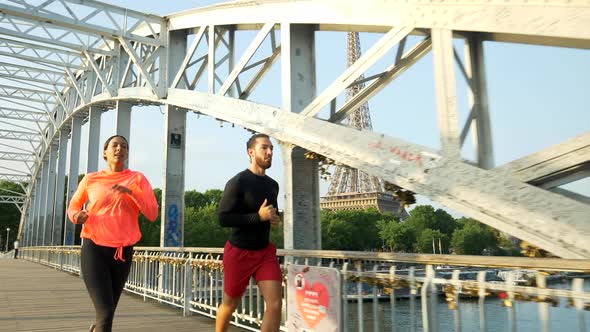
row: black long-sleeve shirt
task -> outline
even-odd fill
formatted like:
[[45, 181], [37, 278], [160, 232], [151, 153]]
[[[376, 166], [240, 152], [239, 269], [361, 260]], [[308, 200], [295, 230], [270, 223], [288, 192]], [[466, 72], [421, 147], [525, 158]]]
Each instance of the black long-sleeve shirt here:
[[268, 176], [260, 176], [255, 174], [248, 169], [246, 169], [235, 176], [227, 182], [226, 186], [221, 199], [219, 209], [219, 220], [222, 227], [233, 227], [229, 240], [232, 245], [241, 249], [254, 250], [259, 250], [264, 248], [269, 244], [270, 225], [270, 221], [261, 221], [258, 212], [265, 199], [267, 199], [267, 205], [273, 205], [278, 211], [277, 199], [279, 190], [279, 186], [277, 182]]

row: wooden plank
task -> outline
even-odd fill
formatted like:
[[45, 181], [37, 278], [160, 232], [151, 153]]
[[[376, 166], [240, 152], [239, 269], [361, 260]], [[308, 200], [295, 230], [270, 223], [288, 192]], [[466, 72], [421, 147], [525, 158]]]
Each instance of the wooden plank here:
[[[94, 318], [94, 310], [82, 279], [78, 276], [22, 260], [0, 259], [0, 332], [78, 331], [87, 331]], [[214, 320], [206, 317], [195, 315], [183, 318], [181, 310], [149, 299], [145, 303], [141, 297], [124, 292], [118, 306], [113, 327], [113, 331], [174, 331], [179, 332], [214, 331]], [[236, 332], [244, 330], [231, 326], [229, 331]]]

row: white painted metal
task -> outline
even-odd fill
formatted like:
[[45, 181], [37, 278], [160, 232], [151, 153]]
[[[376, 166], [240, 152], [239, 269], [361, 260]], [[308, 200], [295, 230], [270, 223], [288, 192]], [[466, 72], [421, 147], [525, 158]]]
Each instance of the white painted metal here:
[[261, 45], [267, 36], [274, 26], [274, 23], [266, 23], [259, 32], [256, 36], [252, 42], [243, 54], [237, 64], [230, 73], [227, 79], [219, 89], [220, 90], [216, 93], [220, 95], [224, 95], [227, 93], [238, 77], [240, 73], [244, 71], [244, 68], [249, 62], [255, 53]]
[[[142, 42], [151, 43], [158, 45], [162, 43], [157, 37], [147, 37], [143, 34], [138, 34], [137, 30], [144, 25], [148, 26], [154, 36], [159, 32], [164, 20], [160, 16], [146, 14], [121, 7], [106, 4], [98, 1], [86, 0], [82, 2], [73, 0], [48, 0], [39, 5], [34, 5], [35, 1], [25, 0], [2, 0], [0, 4], [0, 10], [8, 15], [38, 22], [79, 32], [85, 32], [90, 35], [122, 37]], [[80, 13], [92, 10], [92, 12], [80, 18]], [[117, 17], [123, 17], [119, 22]], [[54, 6], [57, 2], [60, 6]], [[84, 9], [82, 11], [76, 9]]]
[[86, 173], [89, 173], [98, 171], [99, 153], [102, 155], [100, 148], [100, 141], [99, 143], [100, 135], [101, 121], [102, 109], [95, 107], [91, 107], [89, 114], [88, 127], [88, 131], [87, 162]]
[[30, 61], [34, 63], [50, 65], [58, 67], [65, 67], [77, 69], [86, 69], [80, 58], [80, 53], [64, 50], [59, 48], [24, 42], [11, 39], [0, 39], [0, 54], [8, 57], [12, 57]]
[[[468, 94], [470, 109], [469, 122], [465, 124], [465, 128], [471, 128], [471, 129], [478, 165], [485, 169], [492, 169], [494, 166], [494, 157], [490, 117], [488, 105], [487, 85], [485, 71], [483, 41], [480, 34], [471, 34], [466, 40], [465, 59], [465, 69], [468, 76], [470, 89]], [[463, 133], [461, 133], [461, 144], [463, 144]]]
[[452, 31], [445, 29], [432, 29], [432, 35], [433, 53], [438, 117], [438, 121], [441, 139], [441, 153], [446, 157], [453, 159], [460, 159], [460, 139], [458, 129], [458, 117], [455, 74], [454, 73], [453, 48]]
[[45, 178], [43, 168], [39, 168], [39, 177], [36, 182], [37, 183], [36, 187], [35, 202], [34, 200], [35, 206], [35, 213], [34, 217], [35, 221], [34, 232], [33, 230], [34, 236], [33, 234], [34, 240], [34, 245], [37, 246], [43, 245], [43, 230], [42, 228], [43, 226], [41, 222], [42, 218], [42, 208], [43, 194], [42, 196], [43, 191]]
[[[282, 188], [285, 194], [285, 204], [283, 218], [284, 247], [290, 249], [321, 249], [321, 226], [319, 212], [319, 186], [318, 161], [305, 159], [305, 149], [292, 144], [290, 140], [284, 140], [264, 130], [260, 130], [246, 126], [252, 129], [269, 134], [282, 141], [280, 148], [283, 156], [284, 172], [284, 181]], [[303, 112], [303, 106], [314, 100], [316, 93], [316, 71], [314, 58], [315, 48], [314, 32], [311, 26], [282, 24], [281, 29], [282, 53], [282, 92], [284, 113], [297, 114]]]
[[[172, 105], [166, 105], [165, 109], [164, 160], [161, 212], [161, 228], [160, 245], [166, 247], [184, 247], [184, 218], [185, 166], [187, 135], [186, 130], [186, 110], [177, 108]], [[175, 86], [175, 72], [186, 66], [186, 60], [192, 56], [185, 54], [187, 47], [187, 31], [174, 31], [169, 34], [170, 46], [168, 50], [169, 81]], [[204, 30], [200, 29], [201, 36]]]
[[0, 203], [13, 204], [17, 205], [17, 207], [25, 202], [25, 198], [24, 196], [4, 195], [0, 195]]
[[63, 222], [67, 207], [64, 206], [65, 179], [67, 155], [68, 133], [65, 129], [59, 130], [59, 138], [57, 152], [58, 153], [57, 158], [58, 158], [56, 170], [56, 176], [55, 195], [53, 211], [53, 228], [52, 245], [63, 245], [63, 239], [62, 235], [64, 227]]
[[[588, 206], [518, 181], [512, 178], [498, 175], [491, 171], [486, 171], [459, 161], [446, 158], [428, 148], [376, 133], [363, 132], [289, 112], [282, 112], [276, 108], [184, 90], [169, 89], [168, 101], [182, 107], [195, 110], [261, 132], [267, 133], [280, 140], [289, 142], [369, 173], [423, 195], [457, 210], [462, 211], [493, 227], [533, 243], [563, 257], [578, 258], [590, 257], [586, 243], [590, 236], [590, 226], [586, 221], [590, 211]], [[321, 138], [316, 133], [324, 133]]]
[[197, 21], [199, 25], [219, 24], [234, 25], [245, 28], [251, 28], [253, 24], [275, 21], [296, 24], [317, 24], [319, 30], [366, 31], [387, 32], [391, 26], [412, 26], [418, 28], [436, 28], [460, 31], [474, 31], [487, 32], [489, 38], [496, 40], [537, 43], [535, 44], [579, 47], [590, 47], [590, 30], [587, 23], [590, 18], [590, 9], [584, 0], [570, 1], [566, 6], [561, 0], [550, 0], [542, 2], [533, 2], [522, 0], [506, 2], [499, 0], [456, 1], [451, 5], [445, 2], [435, 3], [426, 3], [419, 0], [402, 1], [388, 0], [364, 0], [361, 7], [356, 0], [317, 0], [311, 1], [267, 1], [263, 2], [239, 1], [186, 11], [168, 16], [170, 30], [192, 28]]
[[[455, 330], [472, 331], [487, 331], [486, 307], [499, 304], [488, 301], [491, 294], [509, 293], [508, 299], [513, 300], [516, 294], [522, 296], [523, 300], [515, 300], [512, 308], [525, 303], [533, 312], [535, 304], [542, 308], [546, 303], [533, 303], [535, 299], [547, 298], [558, 303], [568, 302], [573, 304], [561, 308], [560, 322], [575, 327], [578, 319], [583, 332], [585, 315], [584, 306], [590, 298], [590, 292], [584, 289], [584, 279], [574, 278], [571, 289], [565, 289], [559, 285], [538, 286], [526, 286], [486, 281], [489, 269], [477, 268], [487, 264], [478, 256], [442, 255], [422, 255], [364, 252], [292, 250], [277, 250], [282, 262], [289, 262], [298, 259], [306, 265], [315, 258], [320, 266], [339, 269], [342, 285], [358, 285], [354, 291], [347, 287], [342, 287], [338, 295], [342, 297], [342, 331], [362, 331], [363, 323], [358, 323], [359, 328], [354, 328], [358, 321], [368, 321], [372, 318], [357, 306], [358, 317], [351, 317], [352, 310], [349, 301], [360, 295], [374, 303], [378, 301], [377, 293], [363, 295], [363, 290], [376, 285], [399, 285], [399, 290], [392, 294], [390, 306], [393, 310], [400, 293], [410, 294], [409, 312], [393, 317], [391, 326], [386, 325], [387, 312], [373, 318], [373, 325], [379, 325], [373, 330], [386, 332], [404, 330], [417, 331], [416, 318], [426, 313], [422, 330], [436, 331], [439, 327], [448, 329], [449, 321], [437, 319], [438, 314], [448, 318], [452, 313], [446, 311], [445, 306], [434, 307], [439, 300], [438, 296], [422, 297], [419, 311], [415, 303], [418, 290], [425, 296], [429, 285], [433, 291], [453, 285], [456, 292], [457, 318], [463, 295], [479, 295], [479, 303], [469, 299], [469, 306], [480, 313], [479, 322], [466, 320]], [[219, 282], [224, 271], [220, 271], [222, 248], [176, 248], [136, 247], [130, 275], [125, 287], [127, 291], [168, 305], [214, 318], [222, 295]], [[524, 268], [537, 271], [531, 273], [532, 279], [546, 273], [539, 270], [560, 271], [589, 271], [589, 260], [537, 259], [510, 257], [490, 257], [491, 264], [512, 272]], [[80, 273], [80, 259], [79, 246], [22, 248], [20, 258], [74, 274]], [[251, 331], [259, 331], [264, 306], [253, 282], [251, 282], [243, 299], [240, 312], [232, 318], [232, 323]], [[436, 269], [433, 273], [425, 264], [432, 264], [457, 266], [452, 281], [442, 277]], [[506, 323], [513, 325], [524, 323], [531, 327], [529, 318], [511, 314]], [[160, 276], [158, 269], [171, 272], [170, 281], [164, 288], [159, 287]], [[288, 330], [288, 317], [282, 321], [281, 330]], [[349, 268], [349, 261], [358, 262], [355, 268]], [[190, 280], [191, 288], [179, 280]], [[380, 269], [371, 269], [376, 262], [380, 265]], [[288, 263], [281, 267], [287, 270]], [[477, 279], [471, 277], [476, 272]], [[423, 275], [425, 268], [427, 275]]]
[[120, 101], [116, 101], [116, 128], [115, 134], [124, 136], [127, 140], [131, 146], [130, 134], [131, 122], [132, 104], [128, 102]]
[[328, 104], [355, 81], [378, 60], [384, 56], [391, 48], [397, 44], [411, 32], [413, 28], [407, 27], [393, 28], [376, 43], [352, 65], [348, 68], [321, 94], [314, 99], [300, 114], [307, 116], [314, 116], [321, 111], [322, 108]]
[[111, 86], [104, 72], [100, 69], [98, 65], [95, 61], [94, 56], [90, 54], [87, 52], [83, 52], [90, 65], [94, 72], [94, 74], [100, 81], [105, 89], [106, 92], [112, 97], [116, 96], [116, 92]]
[[[71, 120], [70, 141], [68, 155], [69, 155], [68, 166], [68, 179], [66, 195], [66, 206], [69, 206], [70, 201], [76, 191], [78, 184], [78, 178], [80, 154], [81, 126], [82, 120], [79, 116], [74, 116]], [[75, 228], [73, 223], [69, 219], [66, 212], [64, 215], [64, 245], [73, 245], [75, 241], [74, 238]]]
[[419, 43], [411, 50], [406, 53], [396, 63], [385, 70], [381, 76], [361, 90], [352, 98], [346, 101], [329, 119], [330, 122], [340, 122], [347, 118], [357, 108], [382, 89], [389, 83], [404, 72], [408, 68], [415, 63], [430, 51], [432, 46], [430, 37]]
[[539, 181], [550, 176], [550, 175], [564, 171], [574, 171], [582, 167], [590, 161], [590, 131], [565, 141], [514, 161], [496, 168], [494, 171], [500, 174], [514, 176], [524, 182]]
[[49, 82], [46, 84], [63, 84], [64, 73], [56, 70], [50, 70], [46, 69], [38, 68], [34, 66], [28, 66], [3, 62], [0, 62], [0, 73], [14, 77], [22, 78], [27, 79], [32, 79], [41, 82]]
[[[554, 0], [544, 2], [484, 0], [432, 4], [419, 1], [367, 0], [360, 6], [353, 0], [235, 2], [169, 15], [169, 20], [92, 1], [48, 0], [41, 3], [23, 0], [0, 0], [3, 27], [0, 31], [0, 53], [18, 60], [18, 64], [0, 63], [0, 100], [7, 106], [0, 108], [0, 117], [10, 121], [26, 120], [34, 124], [31, 131], [13, 130], [1, 133], [0, 138], [27, 139], [34, 153], [31, 177], [5, 173], [0, 178], [29, 181], [38, 188], [42, 162], [49, 156], [48, 148], [61, 129], [70, 129], [72, 117], [85, 117], [90, 108], [107, 109], [119, 102], [167, 104], [194, 110], [258, 131], [267, 133], [283, 142], [290, 149], [297, 146], [314, 151], [427, 196], [504, 231], [566, 257], [590, 257], [583, 244], [590, 239], [587, 221], [589, 213], [587, 204], [530, 186], [527, 182], [548, 188], [589, 175], [587, 144], [576, 150], [567, 142], [532, 155], [498, 169], [485, 171], [461, 162], [457, 150], [469, 127], [460, 134], [456, 117], [452, 37], [465, 37], [470, 48], [464, 69], [479, 109], [469, 118], [468, 125], [476, 123], [479, 166], [491, 169], [493, 161], [482, 64], [481, 41], [496, 40], [585, 48], [590, 48], [590, 6], [579, 0], [564, 3]], [[236, 83], [240, 72], [260, 65], [261, 69], [243, 90], [238, 89], [237, 98], [247, 99], [283, 51], [291, 55], [293, 39], [282, 31], [281, 43], [267, 59], [249, 65], [249, 53], [235, 53], [232, 31], [241, 29], [268, 30], [271, 22], [281, 22], [281, 28], [303, 27], [310, 30], [300, 43], [312, 43], [314, 30], [389, 32], [395, 27], [406, 34], [432, 34], [380, 74], [367, 78], [372, 81], [355, 97], [334, 111], [329, 120], [338, 123], [427, 53], [433, 44], [443, 147], [442, 153], [390, 137], [352, 131], [311, 117], [346, 87], [344, 75], [359, 77], [369, 65], [383, 59], [379, 50], [362, 68], [343, 73], [335, 85], [321, 92], [316, 103], [300, 92], [299, 106], [293, 107], [295, 84], [289, 69], [293, 64], [283, 56], [281, 76], [283, 100], [283, 110], [229, 98], [204, 95], [193, 91], [206, 69], [208, 78], [206, 93], [223, 93]], [[168, 65], [170, 39], [165, 29], [197, 32], [198, 37], [177, 69]], [[208, 36], [207, 54], [193, 55], [202, 36]], [[230, 48], [229, 56], [216, 56], [215, 52], [221, 41]], [[230, 75], [221, 81], [221, 64], [229, 59]], [[308, 116], [292, 113], [304, 108], [312, 109]], [[28, 189], [29, 209], [34, 207], [32, 189]], [[86, 8], [87, 15], [81, 17], [76, 10], [78, 5]], [[315, 92], [315, 82], [298, 87]], [[196, 75], [188, 78], [187, 69], [196, 65]], [[98, 155], [99, 143], [95, 141], [90, 156]], [[235, 55], [243, 59], [233, 67], [231, 58]], [[5, 152], [29, 151], [20, 146]], [[229, 29], [230, 43], [222, 38]], [[395, 44], [395, 39], [384, 42], [388, 47]], [[39, 213], [27, 219], [38, 220]], [[79, 42], [63, 36], [74, 36]], [[126, 25], [127, 18], [135, 23]], [[8, 145], [0, 142], [1, 150]]]
[[47, 182], [46, 191], [43, 199], [45, 200], [44, 205], [44, 217], [43, 221], [44, 227], [44, 245], [54, 245], [53, 241], [54, 217], [56, 178], [57, 147], [55, 145], [51, 145], [47, 164]]
[[34, 159], [33, 155], [24, 153], [6, 152], [0, 152], [0, 160], [9, 160], [26, 162], [30, 162], [34, 160]]

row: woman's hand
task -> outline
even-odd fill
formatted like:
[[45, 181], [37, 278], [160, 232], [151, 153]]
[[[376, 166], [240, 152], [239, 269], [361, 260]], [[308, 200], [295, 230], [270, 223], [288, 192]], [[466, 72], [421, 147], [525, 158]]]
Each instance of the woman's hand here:
[[130, 195], [132, 194], [132, 190], [124, 186], [123, 186], [116, 184], [112, 186], [112, 189], [116, 190], [122, 193], [125, 193]]
[[75, 223], [78, 224], [83, 224], [87, 221], [88, 217], [88, 214], [86, 210], [82, 210], [74, 215]]

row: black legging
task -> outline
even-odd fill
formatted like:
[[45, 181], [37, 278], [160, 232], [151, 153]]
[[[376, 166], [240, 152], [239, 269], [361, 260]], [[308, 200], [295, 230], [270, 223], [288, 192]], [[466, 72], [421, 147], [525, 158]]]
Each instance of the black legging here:
[[81, 252], [81, 270], [86, 287], [94, 305], [96, 313], [96, 332], [111, 332], [112, 326], [115, 311], [121, 294], [129, 274], [132, 261], [133, 251], [133, 246], [123, 247], [123, 257], [124, 261], [114, 259], [116, 248], [106, 247], [97, 245], [91, 240], [84, 238]]

